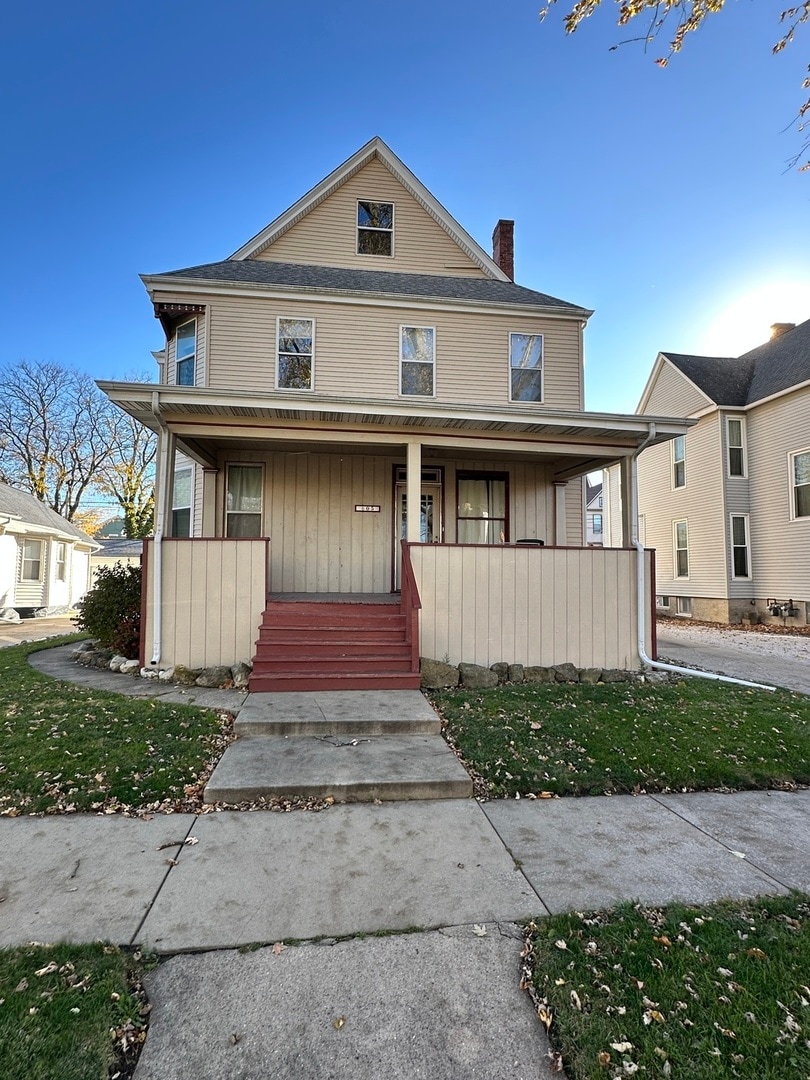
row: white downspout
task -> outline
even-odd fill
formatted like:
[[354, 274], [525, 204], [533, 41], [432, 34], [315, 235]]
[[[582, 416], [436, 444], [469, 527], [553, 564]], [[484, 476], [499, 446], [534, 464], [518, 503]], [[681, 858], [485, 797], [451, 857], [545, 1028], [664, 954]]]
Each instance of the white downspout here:
[[631, 542], [637, 553], [637, 608], [638, 652], [642, 664], [653, 669], [666, 671], [753, 688], [774, 691], [775, 687], [708, 672], [683, 667], [652, 660], [646, 653], [645, 557], [644, 548], [639, 539], [638, 532], [638, 505], [637, 460], [642, 451], [655, 439], [656, 427], [651, 421], [647, 436], [630, 456], [630, 485], [631, 504], [630, 508]]
[[170, 451], [170, 440], [168, 428], [160, 414], [159, 392], [153, 391], [151, 410], [160, 428], [160, 434], [157, 475], [158, 481], [157, 501], [155, 508], [154, 558], [153, 575], [153, 650], [149, 666], [156, 667], [160, 660], [162, 644], [162, 544], [168, 486], [168, 470]]

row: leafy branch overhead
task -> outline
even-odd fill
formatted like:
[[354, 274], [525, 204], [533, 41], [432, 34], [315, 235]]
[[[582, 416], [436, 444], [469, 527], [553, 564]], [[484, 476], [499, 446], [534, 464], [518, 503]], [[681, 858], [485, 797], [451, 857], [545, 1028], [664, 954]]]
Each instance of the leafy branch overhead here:
[[[699, 29], [710, 15], [723, 11], [725, 0], [615, 0], [619, 7], [618, 26], [626, 26], [634, 19], [646, 16], [649, 20], [645, 31], [641, 36], [628, 40], [643, 43], [645, 47], [659, 38], [666, 28], [675, 29], [669, 41], [669, 55], [656, 58], [656, 63], [661, 67], [666, 67], [671, 57], [682, 49], [687, 35]], [[772, 47], [773, 54], [779, 53], [793, 41], [796, 29], [810, 19], [810, 0], [805, 0], [800, 4], [783, 10], [778, 18], [783, 33]], [[574, 33], [584, 20], [592, 16], [601, 5], [601, 0], [578, 0], [563, 18], [566, 33]], [[800, 106], [795, 120], [799, 132], [804, 133], [806, 126], [805, 117], [810, 110], [810, 96]], [[790, 167], [796, 166], [810, 148], [810, 137], [804, 137], [801, 147], [790, 161]], [[539, 12], [543, 20], [557, 0], [550, 0]], [[810, 65], [807, 76], [802, 83], [802, 89], [810, 90]], [[800, 171], [810, 170], [810, 159], [800, 166]]]

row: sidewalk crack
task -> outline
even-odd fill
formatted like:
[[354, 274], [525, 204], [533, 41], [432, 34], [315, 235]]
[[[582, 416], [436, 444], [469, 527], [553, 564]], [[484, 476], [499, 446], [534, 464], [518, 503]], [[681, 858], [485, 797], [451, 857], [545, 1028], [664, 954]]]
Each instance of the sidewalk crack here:
[[[177, 860], [168, 861], [167, 868], [133, 935], [129, 942], [130, 947], [134, 946], [137, 942], [145, 923], [152, 911], [162, 890], [165, 885], [169, 875], [177, 864]], [[181, 840], [175, 842], [170, 846], [177, 846], [179, 855], [182, 851], [187, 840], [199, 819], [199, 815], [194, 815], [185, 835]], [[167, 845], [161, 845], [158, 849], [159, 851]]]

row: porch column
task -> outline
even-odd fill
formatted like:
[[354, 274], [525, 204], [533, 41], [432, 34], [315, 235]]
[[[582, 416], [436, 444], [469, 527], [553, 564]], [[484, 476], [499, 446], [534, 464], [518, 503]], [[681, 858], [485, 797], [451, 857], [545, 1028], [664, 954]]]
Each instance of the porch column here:
[[620, 469], [621, 529], [622, 527], [621, 546], [627, 547], [632, 545], [635, 528], [635, 524], [633, 520], [633, 508], [635, 501], [633, 497], [631, 460], [628, 456], [621, 460]]
[[420, 521], [421, 493], [421, 443], [415, 440], [407, 442], [406, 481], [406, 494], [407, 498], [406, 517], [406, 539], [410, 542], [419, 542], [421, 538]]
[[566, 511], [566, 492], [567, 482], [563, 481], [554, 481], [555, 501], [555, 525], [554, 544], [559, 547], [567, 546]]
[[175, 436], [167, 429], [160, 431], [158, 442], [155, 511], [155, 535], [172, 536], [172, 502], [173, 480], [175, 464], [176, 444]]
[[216, 535], [216, 483], [217, 471], [210, 469], [203, 469], [202, 498], [201, 535], [205, 537], [212, 537]]

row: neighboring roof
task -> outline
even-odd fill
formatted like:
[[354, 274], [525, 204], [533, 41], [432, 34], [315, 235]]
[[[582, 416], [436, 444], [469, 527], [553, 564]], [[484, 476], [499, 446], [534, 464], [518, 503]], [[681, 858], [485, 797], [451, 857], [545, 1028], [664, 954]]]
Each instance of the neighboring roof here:
[[253, 259], [373, 159], [379, 160], [409, 192], [423, 208], [472, 260], [492, 279], [507, 281], [507, 275], [435, 198], [421, 182], [379, 137], [374, 137], [306, 194], [232, 255], [231, 260]]
[[96, 548], [99, 544], [88, 534], [61, 516], [33, 495], [0, 482], [0, 518], [7, 516], [20, 520], [25, 524], [37, 526], [44, 530], [65, 534]]
[[378, 296], [450, 300], [559, 309], [576, 316], [589, 317], [591, 312], [569, 302], [505, 281], [478, 278], [351, 269], [260, 260], [229, 260], [143, 277], [147, 284], [169, 284], [179, 280], [249, 286], [253, 285], [295, 287], [326, 293], [345, 294], [364, 293]]
[[590, 507], [591, 502], [602, 493], [602, 481], [591, 484], [586, 478], [586, 507]]
[[665, 352], [660, 354], [672, 363], [705, 394], [719, 406], [745, 407], [810, 381], [810, 319], [792, 329], [736, 358], [695, 356]]
[[141, 556], [143, 548], [143, 541], [138, 539], [120, 538], [99, 540], [100, 550], [95, 553], [97, 557], [133, 558]]

